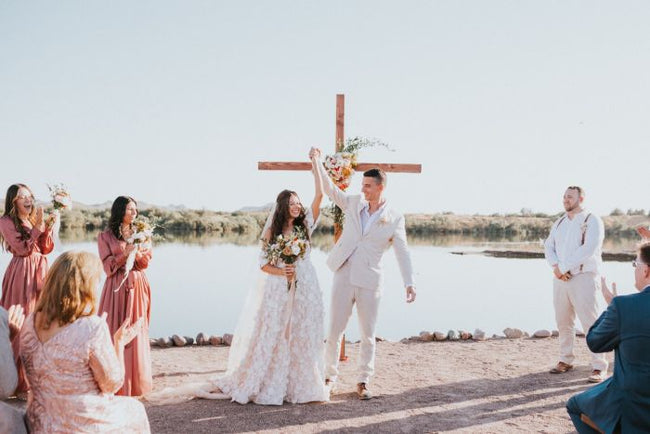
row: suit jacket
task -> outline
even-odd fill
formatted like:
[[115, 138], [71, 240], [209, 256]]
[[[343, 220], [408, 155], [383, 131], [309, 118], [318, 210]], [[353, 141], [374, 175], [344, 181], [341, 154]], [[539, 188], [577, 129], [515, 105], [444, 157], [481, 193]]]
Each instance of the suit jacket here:
[[615, 360], [613, 376], [594, 387], [576, 396], [577, 403], [582, 412], [588, 416], [603, 430], [608, 433], [613, 432], [619, 422], [622, 433], [638, 433], [650, 431], [650, 285], [640, 293], [616, 297], [612, 301], [607, 309], [591, 327], [586, 338], [589, 348], [594, 352], [607, 352], [615, 349]]
[[333, 184], [322, 165], [318, 164], [323, 182], [323, 189], [326, 195], [345, 212], [345, 223], [342, 234], [330, 253], [327, 260], [328, 267], [335, 272], [349, 259], [351, 268], [350, 279], [352, 285], [375, 290], [382, 287], [382, 278], [381, 259], [385, 250], [392, 245], [394, 249], [405, 286], [414, 285], [413, 273], [410, 255], [407, 244], [405, 228], [405, 220], [403, 215], [392, 209], [385, 207], [364, 236], [362, 229], [360, 212], [367, 203], [360, 195], [348, 195]]

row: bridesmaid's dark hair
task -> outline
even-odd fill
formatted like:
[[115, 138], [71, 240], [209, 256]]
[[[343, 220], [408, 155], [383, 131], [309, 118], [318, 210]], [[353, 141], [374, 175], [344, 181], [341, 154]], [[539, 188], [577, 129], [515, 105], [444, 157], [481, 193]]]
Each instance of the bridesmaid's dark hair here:
[[[21, 239], [26, 240], [30, 238], [30, 233], [24, 228], [16, 211], [15, 206], [15, 202], [18, 192], [21, 188], [27, 189], [33, 197], [33, 194], [31, 190], [27, 185], [21, 183], [17, 183], [11, 185], [8, 189], [5, 198], [4, 212], [3, 216], [6, 216], [12, 219], [17, 231], [21, 234]], [[29, 220], [33, 223], [36, 210], [35, 206], [32, 206], [32, 210], [29, 216]], [[0, 239], [3, 249], [7, 250], [7, 244], [1, 234]]]
[[[285, 224], [290, 217], [290, 212], [289, 212], [291, 196], [299, 197], [294, 191], [284, 190], [277, 195], [276, 203], [276, 207], [271, 226], [271, 237], [272, 239], [283, 233], [283, 229]], [[309, 234], [305, 222], [305, 211], [303, 206], [300, 215], [293, 221], [294, 227], [302, 227], [308, 239], [309, 239]]]
[[108, 225], [109, 230], [111, 231], [118, 240], [121, 239], [120, 230], [120, 226], [122, 223], [126, 212], [126, 208], [129, 203], [132, 202], [137, 206], [137, 202], [132, 197], [126, 196], [118, 196], [114, 201], [111, 208], [111, 213]]

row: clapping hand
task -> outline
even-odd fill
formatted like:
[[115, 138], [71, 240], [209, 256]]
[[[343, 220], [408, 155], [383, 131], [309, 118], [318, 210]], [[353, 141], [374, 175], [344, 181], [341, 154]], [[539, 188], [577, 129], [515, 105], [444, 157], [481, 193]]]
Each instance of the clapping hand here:
[[415, 288], [412, 286], [407, 286], [406, 291], [406, 301], [407, 303], [411, 303], [415, 301], [416, 295]]
[[611, 303], [612, 299], [618, 295], [617, 292], [617, 287], [615, 282], [612, 283], [612, 290], [610, 291], [606, 283], [606, 279], [605, 277], [601, 277], [601, 291], [605, 300], [608, 305]]
[[638, 226], [636, 229], [640, 236], [645, 240], [650, 240], [650, 228], [645, 226]]
[[20, 305], [13, 305], [9, 307], [8, 312], [9, 336], [11, 341], [16, 336], [17, 336], [21, 329], [24, 322], [25, 317], [23, 307]]
[[46, 220], [45, 219], [45, 224], [48, 229], [54, 226], [56, 222], [59, 217], [59, 214], [55, 212], [52, 212], [54, 213], [49, 214]]
[[139, 318], [132, 326], [130, 323], [130, 319], [128, 316], [114, 335], [114, 342], [122, 347], [125, 346], [133, 340], [140, 332], [142, 330], [144, 318]]
[[35, 227], [42, 232], [45, 230], [44, 217], [44, 212], [42, 207], [38, 207], [37, 209], [36, 207], [36, 213], [35, 217], [34, 226]]

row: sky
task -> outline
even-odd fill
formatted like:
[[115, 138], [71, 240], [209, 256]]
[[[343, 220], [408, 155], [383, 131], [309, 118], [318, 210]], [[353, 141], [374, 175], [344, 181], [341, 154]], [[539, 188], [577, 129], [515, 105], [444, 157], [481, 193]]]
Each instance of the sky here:
[[[0, 190], [17, 181], [29, 184], [40, 198], [47, 199], [46, 183], [65, 182], [76, 201], [90, 204], [108, 201], [123, 193], [148, 203], [228, 211], [270, 203], [282, 188], [296, 189], [305, 204], [314, 196], [310, 172], [258, 172], [257, 161], [305, 161], [312, 144], [330, 153], [334, 150], [336, 93], [346, 94], [345, 136], [376, 138], [389, 144], [395, 151], [362, 150], [360, 161], [422, 163], [422, 174], [390, 174], [386, 196], [394, 207], [404, 212], [505, 213], [528, 209], [539, 212], [558, 213], [565, 186], [578, 184], [587, 190], [585, 206], [603, 216], [615, 208], [648, 210], [650, 115], [650, 3], [643, 1], [325, 1], [82, 1], [0, 1]], [[357, 173], [349, 191], [358, 193], [361, 180]]]

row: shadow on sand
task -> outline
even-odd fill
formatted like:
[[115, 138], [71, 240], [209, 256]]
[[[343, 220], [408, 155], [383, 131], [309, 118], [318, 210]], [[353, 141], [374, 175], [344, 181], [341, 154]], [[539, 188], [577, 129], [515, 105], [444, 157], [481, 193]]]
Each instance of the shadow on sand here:
[[[568, 397], [589, 387], [584, 381], [587, 371], [578, 370], [559, 376], [552, 376], [545, 372], [504, 379], [478, 379], [413, 389], [394, 395], [383, 394], [369, 401], [359, 401], [353, 393], [335, 393], [331, 402], [325, 404], [285, 405], [276, 407], [251, 404], [241, 405], [225, 401], [196, 400], [173, 406], [151, 406], [147, 408], [153, 433], [188, 432], [196, 433], [219, 432], [233, 432], [292, 429], [299, 431], [304, 424], [319, 424], [318, 428], [314, 426], [304, 427], [306, 431], [331, 432], [423, 432], [468, 429], [479, 431], [481, 425], [562, 409]], [[515, 423], [505, 422], [515, 430], [539, 430], [544, 426], [523, 428]]]

